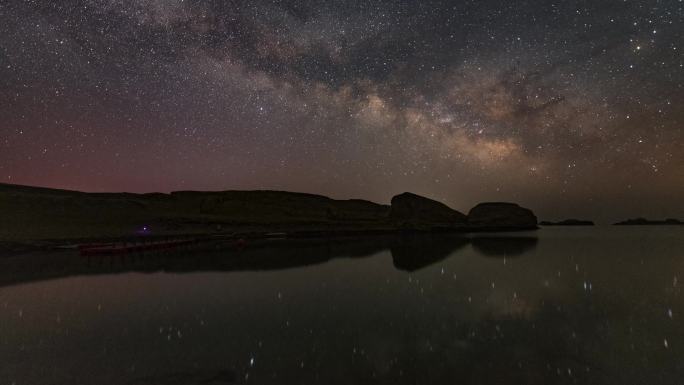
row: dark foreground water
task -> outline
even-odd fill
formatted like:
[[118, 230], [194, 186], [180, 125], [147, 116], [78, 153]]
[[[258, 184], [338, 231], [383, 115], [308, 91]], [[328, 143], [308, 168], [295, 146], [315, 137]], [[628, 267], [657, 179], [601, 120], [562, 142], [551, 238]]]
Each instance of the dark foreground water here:
[[490, 234], [473, 239], [439, 236], [258, 244], [249, 245], [245, 250], [193, 251], [122, 258], [82, 258], [69, 253], [0, 258], [0, 384], [437, 384], [681, 384], [684, 379], [684, 307], [681, 288], [684, 283], [684, 227], [598, 227], [594, 228], [550, 228], [512, 235]]

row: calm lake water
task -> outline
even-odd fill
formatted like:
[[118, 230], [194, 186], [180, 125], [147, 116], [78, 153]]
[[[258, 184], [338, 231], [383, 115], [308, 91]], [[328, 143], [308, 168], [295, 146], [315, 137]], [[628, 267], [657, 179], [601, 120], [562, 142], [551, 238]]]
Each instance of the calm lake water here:
[[258, 243], [241, 250], [178, 251], [172, 254], [129, 257], [79, 257], [71, 252], [0, 258], [0, 384], [52, 384], [574, 384], [681, 384], [684, 379], [684, 227], [637, 227], [547, 228], [532, 233], [490, 234], [467, 238], [435, 236]]

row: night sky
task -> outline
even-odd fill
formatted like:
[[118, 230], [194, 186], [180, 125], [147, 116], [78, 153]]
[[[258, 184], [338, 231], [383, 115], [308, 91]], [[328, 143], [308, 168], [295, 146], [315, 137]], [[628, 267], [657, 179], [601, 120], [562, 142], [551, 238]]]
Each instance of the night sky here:
[[5, 0], [0, 3], [0, 182], [94, 191], [139, 191], [273, 189], [318, 193], [337, 198], [363, 198], [386, 204], [394, 194], [410, 191], [438, 199], [464, 212], [478, 201], [511, 200], [535, 210], [541, 220], [581, 216], [600, 221], [637, 217], [684, 217], [684, 5], [683, 0], [615, 1], [281, 1], [261, 2], [178, 0]]

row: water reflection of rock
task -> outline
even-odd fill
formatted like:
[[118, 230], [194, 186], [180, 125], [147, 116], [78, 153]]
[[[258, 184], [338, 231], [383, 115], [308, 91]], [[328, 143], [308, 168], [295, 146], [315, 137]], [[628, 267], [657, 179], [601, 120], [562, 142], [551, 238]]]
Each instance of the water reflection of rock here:
[[[156, 339], [118, 338], [121, 353], [141, 349], [146, 353], [136, 364], [150, 373], [179, 372], [151, 378], [140, 384], [210, 383], [221, 366], [234, 368], [238, 384], [249, 374], [249, 382], [264, 384], [305, 383], [347, 384], [352, 383], [396, 384], [627, 384], [641, 378], [641, 383], [678, 384], [682, 380], [681, 349], [684, 336], [677, 318], [681, 291], [680, 259], [681, 241], [664, 244], [656, 264], [642, 257], [637, 241], [626, 239], [620, 253], [606, 249], [616, 244], [590, 240], [575, 249], [576, 239], [563, 238], [540, 242], [532, 255], [507, 262], [483, 258], [475, 247], [455, 248], [452, 258], [408, 279], [398, 277], [385, 256], [365, 269], [303, 269], [305, 274], [282, 274], [284, 281], [269, 285], [276, 274], [255, 274], [255, 279], [224, 279], [220, 277], [199, 277], [195, 280], [150, 277], [158, 291], [151, 296], [151, 309], [165, 300], [176, 304], [175, 285], [193, 287], [195, 302], [177, 307], [178, 324], [197, 322], [195, 311], [200, 307], [209, 309], [206, 326], [194, 328], [177, 347], [189, 364], [199, 362], [197, 372], [175, 361], [167, 361], [166, 353], [173, 345], [160, 340], [160, 351], [153, 350]], [[368, 255], [388, 244], [391, 250], [407, 245], [443, 242], [438, 237], [425, 241], [417, 239], [356, 240], [348, 242], [302, 242], [290, 248], [278, 246], [284, 254], [275, 253], [273, 248], [236, 251], [157, 257], [161, 260], [215, 258], [219, 260], [240, 255], [246, 267], [250, 256], [265, 255], [260, 266], [276, 266], [267, 254], [295, 257], [306, 246], [339, 258]], [[127, 303], [144, 295], [123, 290], [115, 302], [125, 304], [119, 311], [131, 311], [129, 326], [136, 337], [145, 335], [156, 322], [134, 322], [145, 318]], [[90, 319], [71, 309], [61, 314], [79, 314], [78, 325], [85, 325], [88, 319], [104, 335], [120, 335], [121, 325], [98, 313]], [[147, 255], [122, 261], [130, 271], [151, 262]], [[3, 321], [17, 318], [15, 305], [29, 302], [26, 297], [15, 296]], [[174, 313], [150, 309], [150, 319], [165, 325]], [[82, 348], [99, 341], [84, 333], [89, 338], [85, 344], [77, 340], [66, 351], [91, 352]], [[24, 339], [31, 322], [16, 320], [17, 339]], [[105, 289], [120, 287], [129, 280], [104, 280]], [[258, 341], [262, 341], [255, 366], [247, 366]], [[87, 310], [104, 299], [97, 295], [94, 302], [77, 301]], [[407, 247], [410, 256], [421, 254], [422, 248]], [[44, 324], [35, 324], [37, 331], [42, 343]], [[285, 301], [276, 300], [276, 293], [286, 289]], [[69, 285], [78, 296], [84, 285]], [[31, 354], [40, 357], [40, 352], [52, 350], [34, 348]], [[144, 363], [146, 358], [160, 356], [163, 360]], [[301, 257], [307, 263], [326, 259]], [[593, 291], [582, 284], [587, 281], [595, 283]], [[524, 302], [524, 311], [509, 311]], [[479, 243], [491, 244], [492, 233]], [[674, 319], [666, 313], [671, 305], [674, 310]], [[7, 352], [20, 344], [9, 342]], [[219, 356], [221, 362], [203, 363]], [[49, 289], [33, 290], [40, 296]], [[0, 277], [5, 266], [0, 259]], [[443, 265], [448, 274], [438, 274]], [[9, 289], [4, 298], [13, 298]], [[292, 322], [285, 330], [284, 321]]]
[[475, 237], [470, 240], [474, 249], [485, 256], [498, 257], [515, 257], [520, 256], [533, 249], [537, 246], [537, 237], [523, 236], [507, 237]]
[[412, 272], [445, 259], [468, 243], [468, 238], [456, 236], [447, 236], [429, 235], [412, 236], [409, 235], [397, 238], [391, 245], [391, 252], [394, 266], [398, 269]]
[[115, 256], [103, 256], [83, 257], [71, 252], [48, 253], [37, 255], [23, 255], [0, 259], [0, 287], [27, 282], [45, 280], [80, 275], [116, 274], [120, 273], [137, 272], [151, 273], [160, 272], [183, 273], [217, 271], [247, 271], [280, 270], [315, 265], [339, 258], [363, 258], [389, 248], [390, 239], [385, 237], [369, 237], [363, 238], [269, 241], [253, 242], [243, 249], [229, 244], [215, 244], [210, 248], [168, 251], [168, 252], [143, 253]]
[[386, 236], [355, 238], [285, 240], [255, 242], [242, 249], [233, 245], [215, 244], [209, 248], [114, 256], [81, 257], [72, 252], [61, 252], [0, 258], [0, 286], [72, 276], [142, 272], [148, 273], [161, 272], [182, 273], [216, 271], [220, 272], [243, 271], [279, 270], [321, 264], [338, 258], [364, 258], [389, 249], [392, 255], [393, 264], [397, 269], [412, 272], [446, 259], [461, 249], [470, 242], [476, 251], [487, 256], [518, 256], [535, 247], [537, 238], [527, 237], [484, 237], [468, 238], [457, 235], [439, 234], [407, 234], [400, 236]]

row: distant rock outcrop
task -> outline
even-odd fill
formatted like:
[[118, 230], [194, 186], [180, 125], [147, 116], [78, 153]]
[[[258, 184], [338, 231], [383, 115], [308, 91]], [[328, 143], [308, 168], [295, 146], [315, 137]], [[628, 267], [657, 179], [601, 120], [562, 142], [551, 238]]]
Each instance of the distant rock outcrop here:
[[633, 218], [635, 219], [630, 219], [623, 221], [615, 223], [614, 225], [684, 225], [684, 221], [681, 221], [677, 219], [670, 218], [663, 220], [650, 220], [643, 218]]
[[38, 240], [73, 240], [114, 239], [145, 236], [250, 234], [287, 233], [289, 237], [400, 233], [411, 231], [455, 232], [536, 229], [536, 218], [531, 211], [510, 203], [483, 203], [472, 209], [468, 217], [439, 202], [410, 193], [404, 193], [394, 197], [390, 206], [357, 199], [339, 200], [312, 194], [277, 191], [180, 191], [167, 194], [93, 193], [4, 184], [0, 184], [0, 248], [4, 242], [32, 242]]
[[594, 222], [589, 220], [568, 219], [557, 222], [545, 221], [540, 222], [539, 225], [544, 226], [594, 226]]
[[467, 217], [468, 226], [473, 230], [524, 230], [537, 228], [537, 218], [531, 210], [522, 207], [514, 203], [498, 202], [487, 202], [485, 203], [480, 203], [470, 210]]
[[450, 227], [465, 227], [467, 219], [465, 215], [437, 201], [414, 194], [406, 192], [393, 197], [391, 201], [390, 219], [401, 226], [411, 228]]

